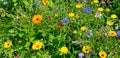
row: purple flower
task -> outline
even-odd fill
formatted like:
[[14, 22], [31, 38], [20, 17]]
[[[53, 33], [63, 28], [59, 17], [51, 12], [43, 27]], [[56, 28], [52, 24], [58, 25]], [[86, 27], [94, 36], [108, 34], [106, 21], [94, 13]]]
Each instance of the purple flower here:
[[38, 0], [36, 0], [33, 4], [33, 5], [37, 5], [38, 4]]
[[84, 54], [82, 53], [80, 53], [78, 54], [79, 58], [83, 58], [84, 56]]
[[85, 58], [88, 58], [88, 54], [85, 54]]
[[117, 31], [117, 36], [120, 37], [120, 31]]
[[93, 34], [92, 35], [92, 30], [87, 30], [86, 33], [87, 37], [91, 37]]
[[99, 18], [103, 15], [100, 13], [96, 13], [95, 17], [98, 18]]
[[85, 8], [85, 12], [88, 13], [92, 12], [91, 11], [90, 7], [86, 7], [88, 8]]
[[62, 19], [61, 23], [62, 22], [64, 24], [68, 22], [68, 20], [69, 19], [66, 18]]

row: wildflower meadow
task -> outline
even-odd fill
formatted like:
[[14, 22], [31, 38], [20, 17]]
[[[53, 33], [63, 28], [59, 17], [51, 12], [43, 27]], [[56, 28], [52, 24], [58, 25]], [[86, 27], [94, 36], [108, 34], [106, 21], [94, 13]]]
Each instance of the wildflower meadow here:
[[0, 58], [120, 58], [120, 0], [0, 0], [0, 50]]

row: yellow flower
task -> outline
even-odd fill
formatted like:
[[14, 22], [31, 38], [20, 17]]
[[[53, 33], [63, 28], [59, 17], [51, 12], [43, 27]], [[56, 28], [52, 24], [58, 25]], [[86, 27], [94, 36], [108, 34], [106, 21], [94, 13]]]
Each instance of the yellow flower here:
[[84, 26], [83, 26], [79, 29], [82, 31], [86, 31], [88, 29]]
[[82, 52], [86, 53], [90, 53], [91, 51], [92, 50], [90, 46], [83, 46], [82, 51]]
[[54, 16], [57, 17], [59, 15], [56, 13], [54, 13]]
[[38, 23], [42, 21], [42, 16], [40, 15], [34, 15], [32, 18], [32, 22], [34, 23]]
[[77, 4], [76, 7], [77, 8], [81, 8], [83, 6], [81, 4]]
[[68, 52], [68, 48], [66, 46], [62, 46], [64, 47], [61, 47], [59, 51], [63, 54], [67, 54]]
[[113, 22], [109, 21], [107, 21], [107, 25], [111, 25], [109, 26], [113, 25]]
[[73, 13], [69, 13], [69, 17], [74, 17], [76, 15]]
[[37, 50], [42, 48], [43, 44], [42, 42], [35, 42], [32, 46], [33, 51], [34, 50]]
[[49, 0], [42, 0], [42, 1], [45, 5], [48, 1]]
[[112, 56], [112, 58], [117, 58], [114, 56]]
[[75, 16], [78, 20], [79, 16], [78, 15]]
[[109, 31], [109, 36], [116, 36], [117, 35], [115, 31]]
[[93, 0], [94, 3], [99, 3], [99, 1], [97, 0]]
[[8, 47], [12, 46], [12, 41], [9, 40], [4, 43], [4, 48], [10, 48]]
[[104, 9], [101, 7], [99, 7], [98, 10], [100, 12], [102, 12]]
[[116, 14], [112, 14], [111, 17], [112, 18], [114, 19], [118, 17], [117, 16]]
[[74, 32], [72, 33], [77, 34], [77, 31], [75, 30], [72, 31]]
[[110, 9], [108, 8], [104, 9], [108, 12], [110, 12]]
[[101, 58], [106, 58], [107, 56], [106, 52], [102, 51], [101, 52], [100, 50], [99, 55]]

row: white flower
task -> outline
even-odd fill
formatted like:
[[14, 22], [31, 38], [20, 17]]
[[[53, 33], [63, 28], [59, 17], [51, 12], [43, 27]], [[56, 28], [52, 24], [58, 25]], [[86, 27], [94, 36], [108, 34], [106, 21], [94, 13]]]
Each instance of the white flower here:
[[87, 29], [86, 34], [89, 39], [93, 34], [92, 35], [92, 30], [88, 30]]
[[100, 18], [102, 15], [102, 14], [97, 12], [95, 16], [96, 18]]

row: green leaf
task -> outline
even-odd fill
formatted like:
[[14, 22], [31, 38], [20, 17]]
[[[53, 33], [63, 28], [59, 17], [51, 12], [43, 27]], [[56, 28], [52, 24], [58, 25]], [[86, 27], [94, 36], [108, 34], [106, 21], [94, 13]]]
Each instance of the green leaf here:
[[17, 0], [13, 0], [13, 2], [17, 2]]
[[5, 14], [3, 13], [2, 12], [1, 17], [5, 17]]
[[28, 40], [31, 42], [36, 38], [32, 37]]
[[27, 6], [30, 4], [26, 1], [28, 0], [24, 0], [23, 3]]
[[36, 56], [32, 56], [31, 58], [36, 58]]
[[14, 29], [10, 29], [9, 32], [10, 33], [14, 33]]

